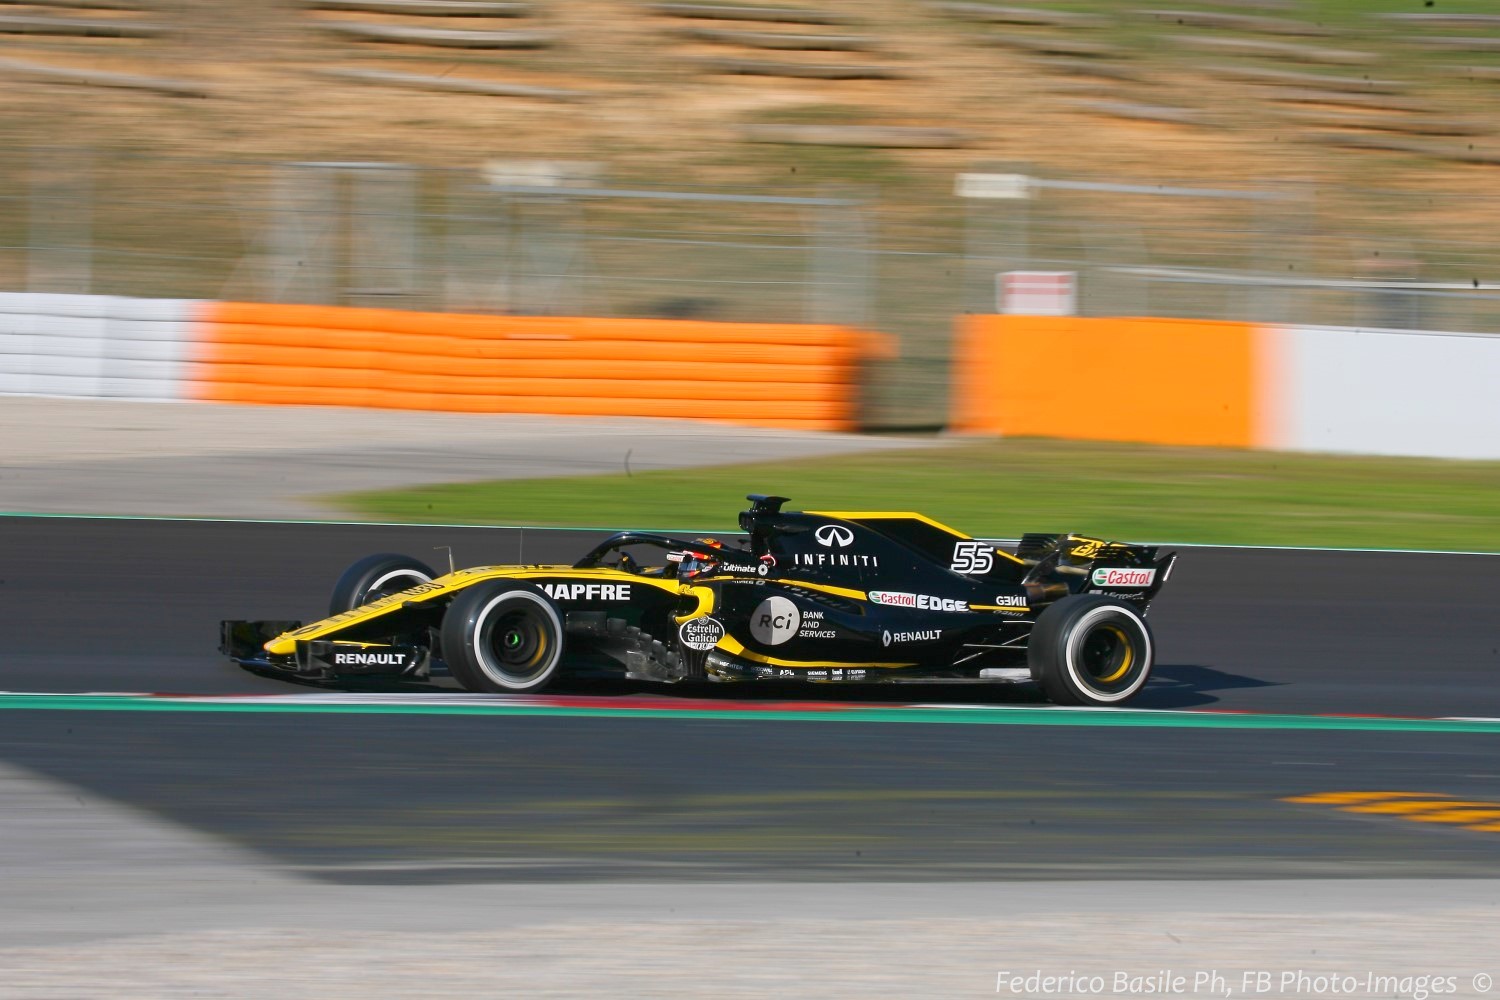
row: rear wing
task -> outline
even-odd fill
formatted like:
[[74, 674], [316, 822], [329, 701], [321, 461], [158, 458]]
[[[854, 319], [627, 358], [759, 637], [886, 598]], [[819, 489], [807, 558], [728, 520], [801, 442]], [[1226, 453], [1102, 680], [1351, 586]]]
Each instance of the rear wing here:
[[1177, 558], [1177, 553], [1173, 552], [1158, 559], [1151, 560], [1148, 565], [1130, 565], [1116, 564], [1111, 560], [1096, 561], [1088, 570], [1086, 584], [1083, 592], [1096, 593], [1148, 602], [1153, 599], [1167, 581]]
[[1022, 536], [1015, 555], [1032, 566], [1027, 581], [1060, 580], [1066, 582], [1070, 593], [1096, 593], [1137, 602], [1143, 606], [1153, 599], [1169, 578], [1177, 557], [1176, 552], [1158, 555], [1158, 547], [1109, 541], [1075, 534], [1063, 535], [1029, 534]]

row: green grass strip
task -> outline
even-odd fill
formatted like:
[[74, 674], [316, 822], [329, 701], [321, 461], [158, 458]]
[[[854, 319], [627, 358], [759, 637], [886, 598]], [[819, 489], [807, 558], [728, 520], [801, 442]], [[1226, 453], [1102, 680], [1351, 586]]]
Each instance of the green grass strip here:
[[1077, 532], [1115, 539], [1170, 539], [1181, 543], [1500, 552], [1500, 523], [1494, 499], [1500, 492], [1500, 463], [1315, 455], [1010, 438], [945, 446], [756, 464], [610, 475], [443, 485], [341, 496], [335, 502], [384, 521], [561, 525], [699, 525], [703, 531], [732, 530], [746, 492], [790, 495], [793, 509], [919, 510], [975, 536], [1013, 538], [1024, 532]]
[[0, 695], [0, 710], [184, 712], [199, 713], [562, 717], [742, 721], [1013, 725], [1044, 726], [1269, 730], [1356, 731], [1500, 734], [1500, 720], [1429, 719], [1121, 710], [1083, 711], [1018, 708], [875, 707], [820, 711], [720, 709], [693, 706], [677, 709], [551, 705], [510, 705], [456, 701], [452, 704], [371, 702], [363, 703], [318, 703], [287, 701], [177, 700], [147, 696], [59, 695]]

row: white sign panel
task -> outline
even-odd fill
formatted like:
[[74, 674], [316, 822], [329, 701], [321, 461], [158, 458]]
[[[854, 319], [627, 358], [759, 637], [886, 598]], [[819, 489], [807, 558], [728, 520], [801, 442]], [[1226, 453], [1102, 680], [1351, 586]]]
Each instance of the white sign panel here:
[[1029, 176], [1021, 174], [976, 173], [964, 173], [957, 175], [955, 190], [956, 196], [968, 198], [1003, 199], [1024, 199], [1029, 197]]
[[1002, 314], [1041, 316], [1070, 316], [1076, 314], [1076, 274], [1072, 272], [1013, 271], [996, 274], [997, 309]]

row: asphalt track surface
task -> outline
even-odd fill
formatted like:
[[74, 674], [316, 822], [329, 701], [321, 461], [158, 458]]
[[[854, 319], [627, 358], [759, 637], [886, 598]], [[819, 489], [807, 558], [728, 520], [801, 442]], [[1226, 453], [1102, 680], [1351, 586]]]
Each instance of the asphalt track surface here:
[[[0, 759], [223, 838], [321, 879], [355, 883], [627, 879], [780, 879], [891, 880], [1493, 876], [1500, 871], [1500, 834], [1283, 801], [1319, 791], [1390, 790], [1493, 801], [1500, 793], [1500, 737], [1488, 733], [1355, 731], [1335, 726], [1273, 731], [1223, 725], [1186, 729], [1145, 726], [831, 723], [769, 710], [764, 718], [383, 714], [157, 711], [0, 710]], [[316, 618], [339, 569], [369, 551], [402, 551], [442, 563], [438, 545], [453, 545], [458, 563], [571, 560], [597, 533], [344, 525], [0, 518], [0, 691], [291, 694], [299, 689], [239, 672], [213, 651], [220, 617]], [[1500, 632], [1494, 625], [1500, 558], [1483, 556], [1188, 548], [1152, 615], [1161, 664], [1137, 707], [1211, 712], [1500, 717]], [[1025, 688], [901, 687], [850, 689], [723, 688], [688, 692], [696, 699], [749, 699], [772, 710], [781, 698], [890, 707], [906, 702], [971, 702], [1048, 712]], [[563, 690], [562, 696], [637, 705], [664, 692], [619, 685]]]

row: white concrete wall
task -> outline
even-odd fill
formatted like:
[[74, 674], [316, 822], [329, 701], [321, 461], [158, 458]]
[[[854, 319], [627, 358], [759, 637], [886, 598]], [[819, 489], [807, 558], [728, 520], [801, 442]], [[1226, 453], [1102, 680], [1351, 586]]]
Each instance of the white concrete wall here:
[[1500, 336], [1331, 327], [1278, 327], [1266, 331], [1266, 362], [1261, 373], [1265, 432], [1263, 446], [1282, 450], [1500, 460]]
[[181, 399], [182, 370], [193, 336], [193, 300], [128, 298], [109, 296], [0, 292], [0, 394], [96, 398]]
[[[1259, 385], [1257, 446], [1280, 450], [1500, 460], [1500, 335], [1300, 326], [1262, 327], [1256, 381]], [[187, 397], [181, 378], [192, 353], [196, 300], [0, 292], [0, 395], [174, 400]]]

